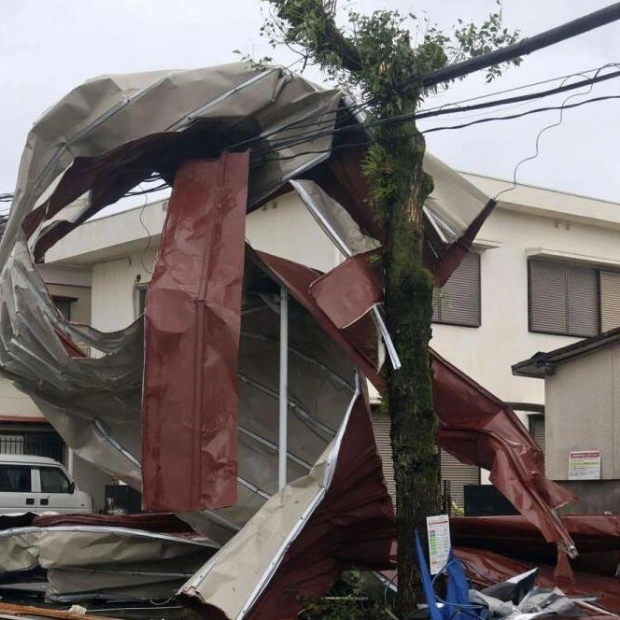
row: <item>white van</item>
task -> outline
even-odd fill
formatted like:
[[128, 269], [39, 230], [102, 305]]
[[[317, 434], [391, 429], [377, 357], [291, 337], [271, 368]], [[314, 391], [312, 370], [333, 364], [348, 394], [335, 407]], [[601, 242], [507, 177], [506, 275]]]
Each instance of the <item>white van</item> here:
[[37, 513], [46, 512], [73, 513], [92, 512], [92, 499], [88, 494], [77, 489], [75, 483], [61, 464], [50, 458], [25, 455], [0, 454], [0, 514], [32, 512]]

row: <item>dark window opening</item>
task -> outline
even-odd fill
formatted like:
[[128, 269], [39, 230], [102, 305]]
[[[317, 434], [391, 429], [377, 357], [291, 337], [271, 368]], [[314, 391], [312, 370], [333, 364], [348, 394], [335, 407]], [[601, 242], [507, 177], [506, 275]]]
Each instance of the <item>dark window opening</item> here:
[[528, 426], [530, 434], [543, 452], [545, 451], [545, 420], [544, 415], [538, 415], [530, 414], [528, 417]]
[[144, 284], [136, 286], [137, 306], [138, 316], [143, 315], [145, 310], [146, 304], [146, 299], [148, 288], [148, 284]]
[[61, 296], [52, 296], [52, 299], [58, 310], [63, 316], [66, 320], [71, 321], [71, 311], [72, 305], [79, 300], [76, 298]]

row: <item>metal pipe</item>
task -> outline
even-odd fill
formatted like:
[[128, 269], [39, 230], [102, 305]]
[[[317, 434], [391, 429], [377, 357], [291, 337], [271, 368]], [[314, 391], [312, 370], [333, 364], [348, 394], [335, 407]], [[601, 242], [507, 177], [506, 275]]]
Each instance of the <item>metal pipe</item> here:
[[286, 486], [287, 478], [287, 454], [288, 450], [287, 441], [288, 383], [288, 293], [282, 288], [280, 294], [280, 362], [279, 385], [279, 463], [278, 489], [281, 490]]
[[[306, 207], [322, 229], [346, 258], [350, 258], [354, 255], [345, 242], [339, 235], [318, 207], [310, 194], [299, 181], [294, 180], [289, 183], [296, 190]], [[396, 371], [401, 368], [401, 363], [399, 357], [381, 313], [378, 307], [374, 306], [371, 310], [371, 314], [384, 342], [389, 357], [393, 367]]]

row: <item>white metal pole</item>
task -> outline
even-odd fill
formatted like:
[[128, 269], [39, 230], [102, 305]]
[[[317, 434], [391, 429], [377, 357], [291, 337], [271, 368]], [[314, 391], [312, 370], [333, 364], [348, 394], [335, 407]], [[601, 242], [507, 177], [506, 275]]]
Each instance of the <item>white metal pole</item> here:
[[288, 293], [283, 289], [281, 289], [280, 296], [280, 363], [279, 386], [279, 465], [278, 487], [280, 491], [287, 483], [287, 420], [288, 398]]

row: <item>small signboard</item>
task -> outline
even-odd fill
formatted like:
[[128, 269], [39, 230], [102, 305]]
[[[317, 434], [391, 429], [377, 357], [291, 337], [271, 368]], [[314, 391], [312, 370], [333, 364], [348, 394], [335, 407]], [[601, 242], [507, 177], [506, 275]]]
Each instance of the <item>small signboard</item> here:
[[429, 556], [430, 570], [431, 576], [440, 572], [442, 568], [446, 565], [451, 545], [449, 519], [448, 515], [427, 516]]
[[586, 451], [571, 451], [569, 454], [568, 480], [597, 480], [601, 479], [601, 455], [600, 450], [588, 450]]

